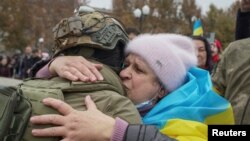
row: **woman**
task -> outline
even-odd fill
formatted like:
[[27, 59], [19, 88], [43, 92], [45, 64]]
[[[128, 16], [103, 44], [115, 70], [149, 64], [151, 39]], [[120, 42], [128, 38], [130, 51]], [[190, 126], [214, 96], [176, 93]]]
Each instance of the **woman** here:
[[218, 63], [220, 59], [220, 56], [222, 52], [222, 47], [221, 42], [217, 39], [215, 39], [214, 43], [211, 43], [211, 48], [212, 56], [213, 68], [216, 68]]
[[[155, 130], [147, 128], [141, 125], [129, 125], [120, 119], [114, 119], [104, 115], [96, 109], [89, 97], [86, 100], [89, 110], [84, 112], [76, 111], [66, 104], [60, 101], [52, 99], [45, 99], [44, 104], [53, 107], [64, 115], [45, 115], [31, 118], [32, 124], [41, 124], [50, 123], [60, 125], [53, 128], [33, 130], [33, 135], [38, 136], [63, 136], [65, 140], [103, 140], [112, 138], [114, 140], [141, 140], [147, 136], [154, 140], [170, 137], [179, 140], [207, 140], [207, 128], [206, 124], [233, 124], [233, 116], [231, 107], [229, 103], [221, 97], [212, 91], [211, 86], [212, 88], [209, 72], [196, 68], [197, 58], [192, 40], [185, 36], [172, 34], [163, 34], [149, 35], [145, 34], [137, 37], [129, 43], [125, 51], [127, 56], [124, 64], [124, 68], [120, 73], [121, 80], [127, 92], [127, 96], [134, 102], [142, 117], [144, 124], [149, 125], [154, 125], [163, 134], [167, 136], [161, 137], [155, 135]], [[79, 72], [85, 72], [80, 70], [76, 73], [75, 68], [71, 75], [77, 74], [74, 76], [79, 78]], [[55, 70], [55, 63], [52, 63], [50, 69]]]
[[198, 66], [199, 67], [206, 70], [210, 72], [211, 75], [213, 67], [212, 58], [212, 54], [210, 45], [206, 39], [207, 38], [205, 38], [201, 36], [192, 36], [193, 41], [194, 41], [196, 51], [197, 50]]

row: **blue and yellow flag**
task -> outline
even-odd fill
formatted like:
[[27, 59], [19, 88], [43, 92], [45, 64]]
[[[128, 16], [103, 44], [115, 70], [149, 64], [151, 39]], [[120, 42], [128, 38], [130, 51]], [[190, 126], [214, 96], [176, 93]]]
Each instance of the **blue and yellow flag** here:
[[230, 103], [218, 94], [212, 90], [212, 84], [209, 72], [198, 68], [192, 68], [189, 72], [187, 78], [187, 82], [181, 87], [169, 94], [165, 97], [148, 113], [143, 117], [144, 124], [151, 125], [155, 125], [162, 133], [167, 135], [178, 140], [184, 141], [189, 140], [207, 140], [207, 124], [234, 124], [234, 120], [232, 108]]
[[203, 36], [203, 31], [202, 24], [200, 19], [196, 20], [193, 26], [193, 36]]

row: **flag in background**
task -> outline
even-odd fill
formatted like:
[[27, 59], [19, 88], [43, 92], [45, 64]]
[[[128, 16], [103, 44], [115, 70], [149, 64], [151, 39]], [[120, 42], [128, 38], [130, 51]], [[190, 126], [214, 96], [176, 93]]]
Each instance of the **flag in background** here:
[[203, 31], [202, 24], [200, 19], [197, 19], [194, 24], [193, 27], [193, 35], [196, 36], [203, 36]]

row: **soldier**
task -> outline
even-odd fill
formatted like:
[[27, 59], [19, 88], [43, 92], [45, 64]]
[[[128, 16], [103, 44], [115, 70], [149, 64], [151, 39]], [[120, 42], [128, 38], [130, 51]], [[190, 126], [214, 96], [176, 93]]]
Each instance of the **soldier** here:
[[226, 49], [223, 53], [222, 57], [212, 77], [214, 86], [217, 91], [223, 96], [231, 102], [233, 109], [235, 117], [235, 124], [250, 124], [250, 90], [249, 86], [250, 80], [250, 75], [249, 71], [250, 67], [249, 63], [250, 59], [249, 52], [250, 54], [250, 35], [249, 28], [250, 22], [249, 18], [250, 14], [250, 1], [246, 0], [240, 0], [240, 8], [238, 12], [237, 18], [236, 35], [236, 41], [232, 42]]
[[223, 55], [217, 67], [215, 72], [212, 77], [213, 79], [213, 83], [215, 88], [220, 94], [231, 102], [233, 108], [235, 119], [235, 123], [238, 124], [250, 124], [250, 89], [249, 85], [250, 81], [250, 64], [249, 66], [250, 58], [249, 54], [250, 52], [250, 38], [246, 38], [246, 39], [239, 40], [231, 43], [226, 49], [223, 53]]
[[[53, 77], [49, 79], [40, 79], [26, 80], [20, 87], [25, 97], [29, 99], [32, 105], [32, 115], [49, 114], [55, 113], [56, 112], [44, 105], [40, 102], [46, 97], [53, 97], [64, 101], [71, 105], [74, 109], [82, 111], [86, 109], [84, 102], [85, 96], [90, 95], [97, 104], [98, 109], [110, 116], [114, 117], [118, 117], [132, 124], [141, 123], [141, 119], [139, 114], [133, 103], [129, 99], [125, 97], [125, 92], [122, 86], [119, 78], [115, 72], [121, 69], [124, 56], [123, 50], [128, 41], [128, 37], [122, 25], [116, 19], [98, 12], [92, 12], [88, 13], [84, 13], [64, 19], [55, 26], [53, 30], [55, 40], [54, 57], [73, 55], [82, 56], [93, 62], [102, 63], [102, 67], [101, 72], [103, 79], [94, 83], [88, 82], [69, 81], [59, 77]], [[22, 140], [28, 140], [32, 141], [41, 140], [41, 138], [38, 138], [31, 135], [31, 129], [38, 126], [29, 124], [23, 134]], [[13, 135], [7, 135], [6, 139], [15, 140], [18, 135], [14, 133]], [[43, 138], [43, 141], [54, 141], [60, 138]], [[87, 77], [83, 77], [82, 79], [87, 79]]]

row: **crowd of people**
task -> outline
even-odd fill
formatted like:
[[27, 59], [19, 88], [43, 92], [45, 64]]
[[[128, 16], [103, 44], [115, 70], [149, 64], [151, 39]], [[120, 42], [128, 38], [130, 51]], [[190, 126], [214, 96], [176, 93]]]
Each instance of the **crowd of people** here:
[[[45, 136], [44, 141], [54, 139], [75, 141], [84, 140], [139, 141], [150, 140], [154, 141], [191, 140], [207, 140], [207, 133], [208, 125], [219, 124], [227, 125], [238, 124], [250, 124], [250, 89], [249, 85], [250, 75], [250, 55], [250, 30], [250, 1], [242, 0], [238, 11], [236, 31], [236, 40], [223, 50], [222, 44], [217, 38], [211, 42], [202, 36], [186, 36], [172, 33], [150, 34], [143, 34], [132, 28], [126, 30], [118, 20], [99, 12], [79, 12], [74, 15], [59, 22], [54, 29], [55, 48], [53, 56], [47, 64], [37, 65], [31, 70], [31, 66], [41, 59], [35, 53], [31, 56], [31, 47], [26, 47], [24, 57], [18, 60], [19, 67], [22, 62], [26, 62], [19, 78], [27, 78], [30, 71], [36, 79], [24, 81], [23, 86], [30, 86], [46, 94], [46, 98], [42, 100], [43, 105], [32, 107], [32, 116], [23, 138], [27, 140], [35, 140]], [[24, 93], [24, 96], [40, 102], [39, 97]], [[51, 111], [39, 111], [44, 105], [58, 112]], [[6, 66], [7, 58], [2, 56], [1, 65]], [[55, 88], [59, 90], [58, 98], [53, 97]], [[33, 58], [29, 63], [28, 58]]]
[[20, 50], [16, 50], [15, 53], [11, 56], [9, 56], [5, 54], [4, 53], [0, 54], [0, 76], [5, 77], [13, 78], [18, 79], [24, 79], [29, 77], [29, 73], [32, 68], [33, 65], [41, 60], [48, 60], [49, 58], [49, 54], [45, 52], [43, 52], [39, 49], [35, 48], [30, 47], [32, 46], [28, 46], [24, 48], [23, 54]]

